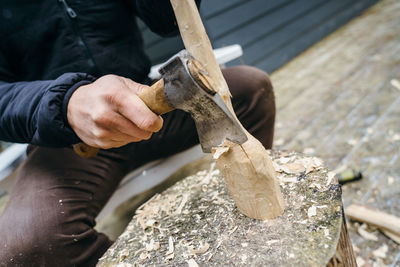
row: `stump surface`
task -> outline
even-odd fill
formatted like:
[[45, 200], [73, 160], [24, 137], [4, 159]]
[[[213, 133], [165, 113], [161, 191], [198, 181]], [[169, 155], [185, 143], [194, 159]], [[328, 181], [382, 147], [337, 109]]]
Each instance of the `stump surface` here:
[[278, 171], [278, 176], [287, 207], [283, 215], [273, 220], [262, 221], [248, 218], [238, 211], [228, 193], [222, 177], [209, 158], [203, 159], [210, 161], [210, 169], [201, 171], [184, 179], [162, 193], [156, 195], [139, 209], [125, 231], [100, 260], [98, 266], [108, 266], [120, 263], [147, 266], [152, 265], [191, 266], [204, 265], [211, 266], [234, 265], [271, 266], [325, 266], [335, 253], [340, 233], [342, 221], [342, 207], [340, 186], [318, 158], [308, 157], [294, 153], [282, 152], [273, 152], [272, 156], [275, 169]]

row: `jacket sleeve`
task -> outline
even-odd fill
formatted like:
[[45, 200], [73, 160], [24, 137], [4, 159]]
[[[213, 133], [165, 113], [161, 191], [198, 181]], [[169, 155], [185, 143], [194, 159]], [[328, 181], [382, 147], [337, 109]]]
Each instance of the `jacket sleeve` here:
[[[70, 97], [75, 90], [80, 86], [91, 82], [95, 79], [87, 74], [77, 73], [67, 73], [54, 80], [23, 82], [10, 82], [0, 81], [0, 139], [5, 141], [23, 143], [28, 143], [43, 146], [61, 147], [70, 145], [80, 141], [69, 125], [66, 117], [67, 105]], [[0, 78], [3, 70], [0, 64]]]
[[[169, 0], [130, 0], [134, 7], [135, 12], [137, 16], [141, 18], [152, 31], [164, 37], [168, 37], [176, 35], [179, 32], [173, 10]], [[195, 0], [195, 1], [199, 8], [201, 0]]]

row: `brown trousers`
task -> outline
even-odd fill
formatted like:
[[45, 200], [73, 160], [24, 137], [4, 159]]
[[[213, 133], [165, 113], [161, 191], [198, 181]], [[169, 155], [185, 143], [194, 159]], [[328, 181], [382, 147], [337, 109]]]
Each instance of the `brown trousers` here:
[[[56, 148], [30, 147], [27, 159], [18, 173], [15, 186], [5, 209], [0, 218], [0, 266], [93, 266], [112, 243], [105, 235], [94, 231], [95, 219], [122, 179], [128, 172], [149, 161], [176, 153], [197, 144], [198, 139], [192, 119], [183, 111], [174, 111], [165, 115], [163, 128], [148, 141], [133, 143], [118, 149], [103, 150], [94, 158], [86, 159], [79, 157], [69, 148]], [[270, 81], [266, 73], [251, 67], [241, 66], [229, 68], [223, 71], [233, 97], [233, 106], [238, 117], [245, 127], [269, 149], [272, 145], [275, 111], [274, 95]]]

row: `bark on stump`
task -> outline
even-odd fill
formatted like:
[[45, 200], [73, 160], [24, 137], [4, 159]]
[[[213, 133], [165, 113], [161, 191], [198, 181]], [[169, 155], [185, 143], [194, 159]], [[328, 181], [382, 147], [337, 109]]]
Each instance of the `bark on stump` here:
[[[318, 158], [308, 157], [292, 152], [272, 152], [273, 161], [287, 206], [284, 214], [276, 219], [262, 221], [249, 218], [240, 213], [228, 193], [223, 179], [210, 158], [206, 157], [198, 162], [199, 170], [193, 162], [190, 167], [194, 174], [184, 179], [160, 194], [156, 195], [140, 207], [125, 231], [99, 261], [98, 266], [161, 266], [220, 266], [225, 265], [248, 266], [356, 266], [355, 260], [345, 223], [341, 198], [341, 190], [333, 174], [329, 172]], [[209, 162], [210, 169], [204, 170], [204, 162]], [[185, 167], [179, 171], [187, 174]]]

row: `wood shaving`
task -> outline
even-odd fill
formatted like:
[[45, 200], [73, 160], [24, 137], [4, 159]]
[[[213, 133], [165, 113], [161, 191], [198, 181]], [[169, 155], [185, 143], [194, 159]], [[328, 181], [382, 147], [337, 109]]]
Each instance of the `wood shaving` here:
[[194, 259], [190, 259], [186, 261], [188, 263], [188, 267], [199, 267], [199, 266], [195, 260]]
[[366, 224], [362, 224], [358, 229], [358, 233], [365, 239], [374, 241], [378, 241], [378, 237], [374, 234], [367, 231], [366, 230], [367, 226]]
[[147, 251], [151, 251], [153, 250], [155, 251], [159, 249], [160, 248], [160, 244], [159, 243], [154, 241], [154, 239], [151, 239], [150, 243], [148, 244], [146, 244], [146, 249]]
[[392, 137], [392, 141], [394, 141], [395, 142], [400, 140], [400, 134], [394, 134]]
[[358, 140], [354, 139], [349, 139], [347, 142], [349, 145], [354, 146], [358, 143]]
[[266, 241], [266, 243], [267, 245], [271, 245], [276, 243], [280, 241], [278, 240], [268, 240], [270, 241]]
[[297, 177], [284, 177], [286, 178], [282, 178], [281, 181], [285, 183], [294, 183], [298, 182], [298, 181]]
[[335, 172], [328, 172], [327, 177], [328, 177], [327, 181], [326, 186], [329, 186], [332, 182], [332, 181], [336, 174]]
[[174, 252], [174, 247], [173, 238], [171, 235], [169, 238], [169, 245], [167, 253], [168, 254], [166, 255], [171, 254]]
[[151, 220], [146, 221], [145, 226], [148, 227], [152, 227], [157, 221], [153, 219], [149, 219]]
[[129, 256], [130, 253], [129, 250], [125, 249], [123, 250], [119, 253], [119, 257], [121, 261], [122, 261]]
[[207, 173], [202, 181], [203, 184], [209, 184], [211, 179], [214, 175], [219, 175], [220, 171], [218, 169], [214, 170], [216, 165], [216, 163], [214, 162], [212, 163], [211, 163], [209, 172]]
[[302, 164], [296, 162], [294, 163], [289, 163], [281, 166], [281, 170], [288, 174], [295, 174], [305, 172], [306, 169], [305, 168]]
[[236, 226], [231, 230], [230, 234], [233, 234], [238, 228], [238, 226]]
[[118, 267], [134, 267], [134, 265], [129, 263], [118, 263], [118, 264], [114, 266]]
[[373, 255], [378, 258], [384, 258], [382, 259], [386, 258], [386, 255], [388, 251], [388, 246], [385, 244], [383, 245], [379, 248], [374, 251], [373, 250]]
[[281, 173], [283, 172], [289, 174], [299, 174], [303, 173], [307, 174], [311, 172], [316, 169], [320, 168], [323, 166], [323, 162], [321, 159], [314, 157], [307, 157], [299, 158], [285, 157], [277, 160], [273, 161], [273, 165], [276, 171]]
[[309, 208], [307, 213], [309, 218], [311, 218], [311, 217], [316, 215], [317, 213], [317, 207], [313, 205]]
[[145, 252], [144, 252], [140, 254], [139, 259], [141, 262], [145, 260], [149, 257], [149, 254]]
[[315, 150], [314, 148], [305, 148], [303, 151], [304, 155], [305, 154], [311, 155], [314, 154]]
[[286, 164], [293, 159], [291, 158], [293, 157], [283, 157], [281, 158], [280, 158], [276, 161], [280, 164]]
[[178, 215], [182, 213], [182, 210], [188, 199], [189, 195], [190, 194], [183, 194], [182, 197], [182, 199], [180, 204], [178, 208], [176, 209], [175, 214]]
[[280, 146], [283, 145], [285, 140], [283, 139], [278, 139], [274, 141], [274, 145], [276, 146]]
[[392, 79], [390, 82], [392, 86], [399, 90], [400, 90], [400, 81], [399, 81], [396, 79]]
[[324, 234], [327, 238], [329, 235], [329, 229], [324, 229]]
[[365, 261], [362, 257], [358, 257], [356, 258], [357, 266], [361, 267], [364, 266], [366, 262]]
[[322, 188], [320, 184], [316, 183], [313, 183], [308, 187], [313, 188], [317, 188], [319, 190]]
[[169, 261], [173, 259], [175, 255], [174, 254], [174, 253], [167, 255], [167, 258], [166, 256], [165, 261]]
[[210, 245], [206, 242], [203, 244], [201, 241], [199, 248], [197, 249], [192, 249], [191, 252], [193, 254], [204, 254], [210, 247]]
[[217, 146], [219, 147], [214, 147], [212, 148], [213, 152], [213, 159], [217, 160], [218, 159], [219, 159], [221, 155], [229, 151], [230, 148], [227, 146]]

